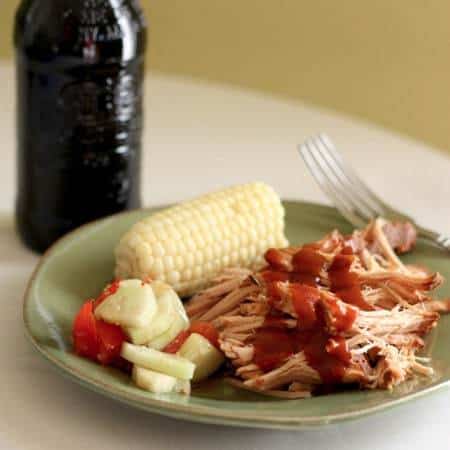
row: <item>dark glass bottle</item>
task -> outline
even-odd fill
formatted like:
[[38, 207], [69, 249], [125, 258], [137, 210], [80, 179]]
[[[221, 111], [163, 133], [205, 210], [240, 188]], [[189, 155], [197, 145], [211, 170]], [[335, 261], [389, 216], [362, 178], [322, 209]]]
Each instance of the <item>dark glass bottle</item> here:
[[86, 222], [140, 205], [140, 168], [142, 113], [142, 94], [144, 55], [146, 46], [146, 30], [145, 21], [137, 0], [23, 0], [16, 14], [14, 41], [16, 50], [17, 90], [18, 187], [16, 205], [16, 220], [20, 236], [29, 247], [37, 251], [44, 251], [60, 236]]

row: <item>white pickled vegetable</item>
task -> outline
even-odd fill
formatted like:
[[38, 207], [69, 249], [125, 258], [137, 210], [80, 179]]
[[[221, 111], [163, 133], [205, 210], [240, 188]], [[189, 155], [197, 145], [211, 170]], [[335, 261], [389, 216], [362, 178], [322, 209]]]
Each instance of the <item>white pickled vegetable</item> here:
[[134, 365], [132, 373], [132, 377], [136, 385], [140, 388], [147, 391], [158, 394], [171, 393], [181, 393], [189, 395], [191, 388], [190, 381], [186, 380], [182, 380], [168, 375]]
[[157, 303], [152, 289], [150, 285], [136, 279], [122, 280], [116, 292], [106, 298], [101, 304], [96, 307], [95, 312], [96, 318], [104, 320], [106, 322], [118, 325], [125, 328], [132, 327], [140, 328], [148, 326], [152, 320], [157, 311]]
[[184, 395], [190, 395], [191, 391], [191, 382], [187, 380], [183, 380], [179, 379], [178, 378], [177, 383], [174, 389], [174, 392], [186, 394]]
[[153, 291], [157, 304], [157, 311], [151, 322], [147, 326], [139, 328], [127, 328], [126, 331], [133, 344], [146, 344], [157, 337], [168, 331], [172, 324], [178, 319], [180, 304], [182, 305], [175, 291], [168, 285], [160, 281], [153, 281], [150, 285]]
[[195, 368], [195, 364], [184, 358], [177, 355], [164, 353], [144, 346], [139, 346], [128, 343], [124, 343], [121, 352], [121, 356], [128, 361], [138, 366], [178, 378], [185, 380], [190, 380], [193, 376]]
[[157, 350], [162, 350], [177, 337], [179, 333], [189, 328], [189, 320], [184, 316], [178, 313], [175, 319], [170, 327], [166, 332], [159, 336], [151, 340], [147, 345], [151, 348]]
[[149, 347], [157, 350], [161, 350], [174, 340], [180, 332], [189, 328], [189, 320], [183, 305], [181, 301], [177, 295], [172, 296], [173, 305], [176, 312], [176, 317], [173, 321], [170, 327], [167, 331], [153, 339], [147, 344]]
[[178, 379], [172, 376], [157, 372], [134, 365], [132, 373], [132, 378], [136, 385], [142, 389], [155, 393], [169, 393], [174, 391], [178, 381]]
[[178, 352], [179, 355], [194, 363], [196, 367], [192, 381], [197, 382], [206, 379], [220, 367], [225, 360], [224, 355], [204, 337], [201, 335], [193, 332], [183, 344]]

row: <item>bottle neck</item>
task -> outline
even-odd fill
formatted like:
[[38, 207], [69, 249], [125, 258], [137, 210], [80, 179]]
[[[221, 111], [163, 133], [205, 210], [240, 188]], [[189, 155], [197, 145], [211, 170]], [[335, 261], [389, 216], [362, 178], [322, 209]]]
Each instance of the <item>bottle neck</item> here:
[[18, 10], [14, 38], [16, 49], [28, 59], [44, 63], [62, 61], [66, 64], [70, 60], [74, 64], [96, 64], [100, 62], [127, 62], [139, 58], [144, 54], [146, 47], [146, 25], [141, 16], [138, 3], [132, 0], [24, 0]]

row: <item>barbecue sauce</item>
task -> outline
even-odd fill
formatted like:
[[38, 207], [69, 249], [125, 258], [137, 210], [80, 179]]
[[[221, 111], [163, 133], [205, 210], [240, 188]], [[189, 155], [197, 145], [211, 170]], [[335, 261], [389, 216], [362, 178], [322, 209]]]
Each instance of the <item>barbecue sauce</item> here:
[[300, 284], [292, 284], [290, 287], [291, 300], [295, 311], [298, 317], [298, 328], [304, 331], [313, 329], [319, 325], [317, 313], [317, 303], [320, 299], [320, 294], [317, 288], [312, 287]]
[[321, 273], [325, 266], [327, 261], [325, 257], [319, 253], [317, 248], [312, 245], [303, 246], [299, 251], [295, 253], [292, 259], [293, 271], [300, 274], [306, 274], [318, 277]]
[[318, 372], [323, 382], [329, 384], [337, 384], [342, 380], [351, 360], [351, 355], [347, 348], [345, 339], [340, 336], [333, 336], [320, 328], [312, 330], [295, 330], [272, 328], [264, 326], [256, 332], [251, 341], [254, 348], [253, 362], [264, 371], [270, 371], [281, 365], [289, 357], [303, 350], [308, 365]]
[[[263, 326], [254, 333], [250, 340], [254, 348], [254, 362], [264, 371], [272, 370], [284, 363], [289, 357], [299, 352], [303, 352], [309, 366], [316, 370], [324, 384], [337, 384], [341, 382], [351, 361], [351, 355], [348, 349], [344, 335], [352, 327], [357, 315], [357, 309], [353, 305], [367, 311], [374, 308], [366, 302], [361, 292], [361, 287], [357, 274], [350, 270], [356, 257], [350, 247], [346, 247], [330, 262], [320, 253], [317, 245], [311, 244], [303, 247], [293, 254], [284, 250], [271, 249], [265, 254], [269, 267], [259, 273], [265, 284], [269, 303], [272, 307], [271, 313], [267, 316]], [[288, 298], [297, 316], [297, 328], [288, 329], [282, 311], [277, 306]], [[319, 290], [320, 278], [324, 271], [328, 272], [331, 294], [322, 298]]]
[[364, 298], [361, 291], [361, 284], [356, 273], [351, 272], [351, 267], [354, 262], [356, 257], [353, 253], [350, 247], [346, 247], [340, 254], [336, 255], [328, 270], [328, 274], [330, 282], [330, 288], [335, 294], [345, 302], [356, 306], [363, 310], [372, 310], [374, 309]]
[[284, 282], [295, 282], [305, 284], [311, 286], [317, 286], [321, 279], [317, 276], [306, 273], [288, 272], [267, 269], [261, 272], [260, 275], [265, 282], [268, 283], [279, 281]]
[[290, 356], [297, 352], [298, 348], [298, 341], [296, 337], [297, 332], [284, 329], [275, 328], [270, 326], [270, 318], [267, 325], [256, 331], [251, 341], [254, 348], [254, 355], [253, 360], [256, 365], [264, 371], [270, 371], [278, 366]]

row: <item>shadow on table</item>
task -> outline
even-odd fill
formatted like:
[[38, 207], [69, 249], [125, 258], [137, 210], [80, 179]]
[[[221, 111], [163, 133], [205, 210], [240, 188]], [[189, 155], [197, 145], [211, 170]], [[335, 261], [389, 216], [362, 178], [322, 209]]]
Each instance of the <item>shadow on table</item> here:
[[38, 255], [27, 249], [21, 241], [15, 229], [14, 218], [12, 214], [0, 213], [0, 264], [7, 262], [11, 265], [30, 262], [33, 263], [37, 260]]

